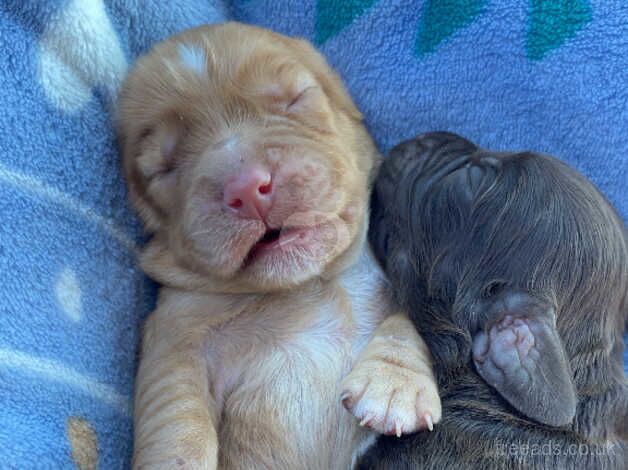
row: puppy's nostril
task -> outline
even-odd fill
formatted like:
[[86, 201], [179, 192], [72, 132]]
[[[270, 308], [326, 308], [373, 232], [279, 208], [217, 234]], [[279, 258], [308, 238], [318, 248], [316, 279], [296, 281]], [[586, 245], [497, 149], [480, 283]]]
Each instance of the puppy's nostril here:
[[273, 193], [272, 176], [270, 172], [262, 167], [252, 166], [242, 168], [237, 174], [227, 180], [223, 189], [223, 202], [224, 206], [235, 212], [240, 217], [251, 219], [262, 219], [265, 217], [273, 203]]
[[272, 188], [272, 183], [268, 182], [270, 183], [263, 185], [258, 188], [259, 193], [263, 194], [267, 194], [271, 192]]

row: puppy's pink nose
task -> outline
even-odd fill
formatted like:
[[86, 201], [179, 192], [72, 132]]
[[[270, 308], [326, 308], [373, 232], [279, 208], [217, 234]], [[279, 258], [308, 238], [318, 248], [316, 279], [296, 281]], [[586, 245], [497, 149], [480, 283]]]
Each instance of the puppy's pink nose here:
[[224, 204], [243, 218], [264, 219], [271, 207], [272, 203], [272, 177], [270, 172], [259, 167], [248, 167], [241, 170], [239, 174], [225, 185], [224, 190]]

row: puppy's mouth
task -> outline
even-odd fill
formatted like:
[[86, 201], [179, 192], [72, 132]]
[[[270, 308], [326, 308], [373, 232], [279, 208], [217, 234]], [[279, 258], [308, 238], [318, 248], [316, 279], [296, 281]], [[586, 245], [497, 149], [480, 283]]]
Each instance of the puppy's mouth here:
[[274, 243], [278, 241], [281, 235], [281, 229], [268, 229], [264, 234], [258, 241], [254, 246], [254, 248], [259, 245], [261, 246], [270, 244]]
[[244, 261], [243, 266], [246, 267], [264, 255], [273, 252], [278, 252], [286, 250], [299, 243], [306, 243], [312, 233], [316, 231], [318, 227], [315, 226], [311, 227], [296, 227], [276, 229], [272, 228], [267, 229], [263, 235], [253, 245], [250, 249]]

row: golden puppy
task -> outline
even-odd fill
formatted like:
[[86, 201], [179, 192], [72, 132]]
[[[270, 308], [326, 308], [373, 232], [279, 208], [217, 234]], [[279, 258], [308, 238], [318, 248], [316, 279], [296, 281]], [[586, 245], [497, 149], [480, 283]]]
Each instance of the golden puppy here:
[[135, 468], [323, 469], [348, 468], [375, 435], [343, 409], [341, 402], [375, 431], [399, 434], [429, 427], [440, 418], [440, 404], [426, 347], [404, 315], [394, 315], [384, 279], [365, 244], [369, 189], [379, 156], [361, 121], [361, 117], [339, 80], [316, 51], [304, 41], [290, 39], [262, 29], [231, 23], [189, 30], [158, 45], [138, 63], [124, 85], [120, 100], [119, 128], [131, 198], [152, 237], [141, 258], [145, 271], [162, 285], [157, 307], [145, 327], [135, 400]]

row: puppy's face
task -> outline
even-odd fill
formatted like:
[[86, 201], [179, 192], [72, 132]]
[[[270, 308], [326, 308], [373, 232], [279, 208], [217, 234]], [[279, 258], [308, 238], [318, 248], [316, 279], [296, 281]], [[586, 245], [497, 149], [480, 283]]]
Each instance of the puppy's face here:
[[236, 285], [253, 290], [283, 287], [304, 281], [342, 263], [360, 241], [364, 231], [368, 181], [378, 154], [361, 123], [361, 118], [342, 85], [320, 55], [306, 43], [252, 27], [231, 23], [188, 31], [155, 47], [136, 67], [127, 80], [121, 93], [119, 126], [131, 196], [148, 229], [171, 254], [179, 267], [210, 278], [225, 288]]

